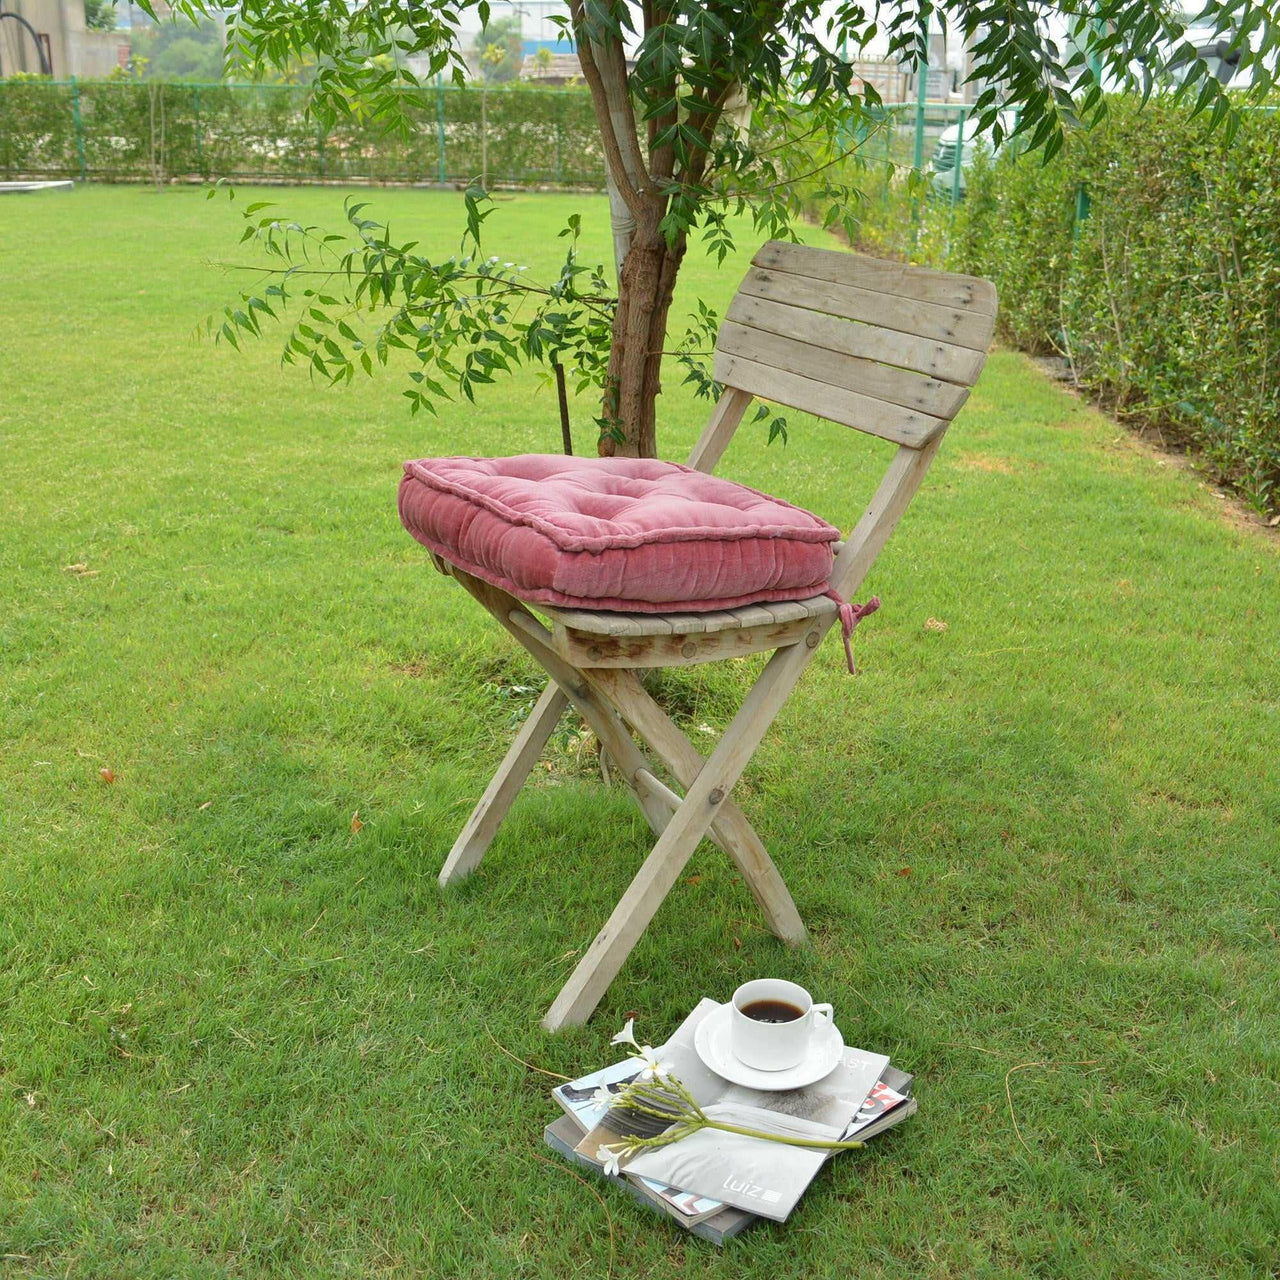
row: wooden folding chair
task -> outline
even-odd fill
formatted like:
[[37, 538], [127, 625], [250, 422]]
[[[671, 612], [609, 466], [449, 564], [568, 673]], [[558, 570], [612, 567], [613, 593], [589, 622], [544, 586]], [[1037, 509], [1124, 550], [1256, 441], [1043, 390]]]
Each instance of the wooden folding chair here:
[[[648, 857], [542, 1022], [548, 1031], [586, 1021], [705, 834], [734, 860], [775, 935], [791, 945], [805, 941], [806, 931], [781, 875], [730, 792], [839, 611], [828, 595], [791, 603], [753, 605], [713, 613], [629, 614], [524, 604], [514, 596], [432, 555], [439, 568], [455, 577], [545, 669], [551, 680], [455, 843], [439, 877], [446, 886], [475, 869], [569, 702], [607, 750], [658, 838]], [[690, 466], [710, 473], [721, 457], [753, 396], [809, 412], [900, 445], [867, 509], [836, 556], [829, 584], [846, 600], [856, 592], [918, 488], [948, 426], [982, 369], [995, 324], [996, 294], [988, 281], [839, 252], [771, 242], [757, 253], [719, 331], [713, 374], [726, 387], [689, 459]], [[714, 750], [706, 760], [642, 686], [636, 670], [705, 662], [765, 650], [775, 651]], [[634, 731], [685, 792], [683, 799], [663, 782], [630, 733]]]

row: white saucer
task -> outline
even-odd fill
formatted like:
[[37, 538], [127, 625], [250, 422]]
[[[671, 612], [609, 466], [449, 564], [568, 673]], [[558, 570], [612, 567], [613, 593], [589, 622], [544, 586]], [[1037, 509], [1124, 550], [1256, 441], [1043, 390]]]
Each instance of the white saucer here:
[[782, 1091], [803, 1088], [825, 1078], [842, 1060], [845, 1046], [840, 1032], [832, 1023], [820, 1019], [812, 1035], [808, 1056], [794, 1067], [779, 1071], [765, 1071], [746, 1065], [734, 1055], [731, 1048], [731, 1005], [726, 1003], [706, 1016], [695, 1029], [695, 1048], [701, 1060], [709, 1069], [732, 1083], [763, 1091]]

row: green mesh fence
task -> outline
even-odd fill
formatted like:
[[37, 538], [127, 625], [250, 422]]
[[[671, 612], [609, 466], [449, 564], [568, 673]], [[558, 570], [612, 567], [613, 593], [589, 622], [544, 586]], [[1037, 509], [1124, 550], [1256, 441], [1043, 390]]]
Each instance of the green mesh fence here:
[[[589, 95], [581, 90], [455, 88], [443, 85], [403, 90], [412, 126], [407, 136], [388, 134], [374, 123], [344, 123], [327, 132], [305, 114], [306, 88], [286, 85], [168, 84], [144, 81], [57, 82], [15, 79], [0, 82], [0, 173], [12, 177], [74, 177], [107, 181], [157, 181], [207, 179], [463, 184], [479, 178], [494, 186], [604, 187], [603, 156]], [[910, 218], [913, 240], [936, 234], [938, 202], [951, 207], [964, 196], [964, 162], [959, 163], [954, 127], [964, 119], [965, 108], [913, 102], [892, 108], [892, 125], [869, 136], [862, 154], [875, 165], [866, 181], [868, 227], [900, 235], [903, 216]], [[907, 194], [906, 174], [917, 166], [926, 174], [929, 196], [925, 203]]]
[[493, 185], [604, 187], [603, 156], [589, 96], [583, 91], [534, 89], [461, 89], [439, 86], [403, 90], [413, 127], [407, 137], [388, 134], [375, 124], [346, 123], [326, 132], [305, 115], [305, 87], [183, 84], [126, 81], [72, 82], [0, 80], [0, 173], [15, 177], [73, 177], [111, 181], [231, 178], [244, 180], [466, 183], [481, 178]]
[[[866, 244], [939, 265], [946, 259], [956, 206], [965, 199], [966, 179], [976, 148], [989, 145], [984, 141], [974, 142], [972, 109], [965, 105], [926, 103], [900, 104], [890, 108], [890, 124], [869, 138], [861, 155], [871, 164], [863, 185], [866, 198], [862, 213], [862, 239]], [[920, 173], [920, 181], [912, 187], [911, 174]]]

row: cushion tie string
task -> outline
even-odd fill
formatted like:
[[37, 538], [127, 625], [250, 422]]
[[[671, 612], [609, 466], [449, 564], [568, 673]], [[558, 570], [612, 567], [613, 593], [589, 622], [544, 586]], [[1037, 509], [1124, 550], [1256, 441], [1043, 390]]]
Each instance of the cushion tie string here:
[[851, 643], [852, 633], [860, 621], [879, 609], [881, 603], [878, 596], [873, 596], [864, 604], [852, 604], [846, 601], [833, 588], [824, 593], [838, 604], [843, 641], [850, 674], [857, 674]]

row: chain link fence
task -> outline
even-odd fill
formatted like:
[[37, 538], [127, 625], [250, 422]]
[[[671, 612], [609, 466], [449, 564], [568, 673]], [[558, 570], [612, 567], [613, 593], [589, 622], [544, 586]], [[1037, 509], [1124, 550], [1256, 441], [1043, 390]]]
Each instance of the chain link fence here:
[[945, 264], [950, 252], [957, 209], [962, 206], [974, 157], [979, 150], [991, 151], [987, 138], [975, 138], [977, 118], [971, 105], [920, 102], [890, 105], [888, 124], [869, 137], [860, 156], [870, 166], [862, 184], [865, 200], [860, 213], [860, 238], [864, 246], [938, 266]]
[[493, 186], [604, 188], [604, 160], [589, 95], [574, 90], [457, 88], [443, 85], [403, 90], [414, 126], [407, 137], [389, 134], [375, 122], [345, 122], [327, 131], [305, 113], [305, 86], [166, 83], [142, 81], [61, 82], [0, 79], [0, 173], [12, 177], [66, 177], [112, 181], [205, 180], [215, 178], [291, 182], [464, 184], [478, 178]]
[[[328, 131], [306, 115], [306, 86], [172, 83], [119, 80], [77, 82], [14, 78], [0, 81], [0, 174], [13, 178], [70, 178], [111, 182], [229, 180], [275, 182], [464, 185], [475, 180], [496, 187], [604, 189], [604, 158], [589, 95], [583, 90], [534, 88], [458, 88], [442, 84], [403, 90], [413, 126], [406, 137], [388, 133], [375, 122], [346, 122]], [[973, 128], [966, 107], [910, 102], [889, 108], [889, 124], [866, 137], [860, 154], [872, 164], [863, 184], [868, 198], [862, 212], [868, 239], [901, 248], [903, 226], [910, 226], [909, 246], [935, 258], [944, 251], [950, 213], [965, 194], [964, 172], [974, 145], [969, 138], [963, 157], [957, 136]], [[908, 173], [922, 171], [927, 194], [909, 190]]]
[[[108, 181], [206, 180], [219, 177], [277, 182], [466, 183], [479, 177], [492, 185], [604, 189], [604, 160], [589, 96], [584, 90], [458, 88], [442, 84], [404, 90], [413, 127], [407, 138], [387, 133], [374, 122], [346, 122], [328, 131], [306, 116], [306, 86], [173, 83], [119, 80], [85, 82], [13, 78], [0, 81], [0, 173], [10, 177], [67, 177]], [[878, 180], [867, 182], [868, 196], [895, 205], [895, 188], [913, 167], [926, 172], [933, 195], [951, 206], [964, 195], [963, 164], [957, 164], [956, 126], [966, 127], [966, 107], [911, 102], [890, 107], [890, 124], [867, 138], [863, 155], [877, 166]]]

